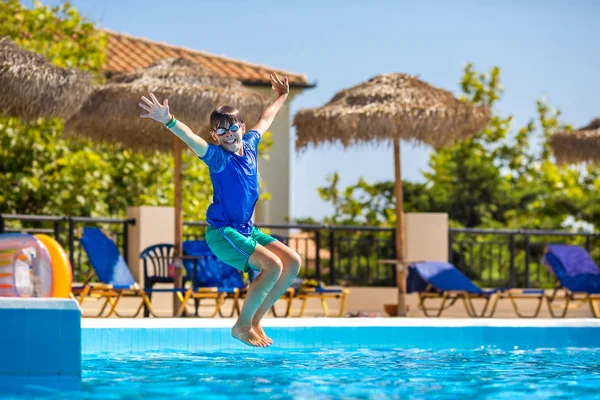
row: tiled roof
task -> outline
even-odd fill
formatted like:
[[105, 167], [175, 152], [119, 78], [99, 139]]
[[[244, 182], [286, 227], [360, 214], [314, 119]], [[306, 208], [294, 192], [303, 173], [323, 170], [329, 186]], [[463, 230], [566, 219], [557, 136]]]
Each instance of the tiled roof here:
[[145, 67], [154, 62], [166, 58], [185, 58], [198, 63], [210, 70], [221, 75], [235, 78], [247, 84], [270, 85], [269, 73], [274, 71], [282, 75], [287, 75], [291, 86], [296, 87], [313, 87], [309, 84], [305, 75], [267, 67], [208, 53], [151, 41], [143, 38], [135, 37], [120, 33], [104, 30], [107, 35], [107, 57], [104, 69], [107, 73], [124, 72]]

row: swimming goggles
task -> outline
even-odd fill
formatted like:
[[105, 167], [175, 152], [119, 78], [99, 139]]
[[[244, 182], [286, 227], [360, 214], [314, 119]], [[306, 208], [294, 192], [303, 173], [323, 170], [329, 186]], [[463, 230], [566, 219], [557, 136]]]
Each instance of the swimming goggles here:
[[239, 123], [234, 123], [236, 124], [232, 124], [229, 128], [220, 127], [215, 129], [214, 131], [217, 135], [221, 136], [225, 134], [229, 131], [236, 132], [241, 128], [241, 124]]

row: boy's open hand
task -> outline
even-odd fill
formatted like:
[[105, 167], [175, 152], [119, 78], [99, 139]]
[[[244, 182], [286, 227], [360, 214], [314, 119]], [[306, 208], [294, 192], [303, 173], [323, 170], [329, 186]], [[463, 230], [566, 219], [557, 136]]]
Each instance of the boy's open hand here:
[[151, 118], [164, 124], [170, 121], [170, 116], [168, 104], [168, 99], [165, 99], [163, 106], [152, 93], [148, 93], [152, 100], [150, 100], [144, 96], [140, 98], [144, 101], [139, 103], [139, 106], [148, 112], [148, 114], [141, 114], [140, 117], [145, 118]]
[[289, 86], [288, 77], [284, 76], [283, 82], [280, 80], [276, 73], [270, 74], [270, 75], [272, 86], [272, 90], [279, 96], [290, 93], [289, 92]]

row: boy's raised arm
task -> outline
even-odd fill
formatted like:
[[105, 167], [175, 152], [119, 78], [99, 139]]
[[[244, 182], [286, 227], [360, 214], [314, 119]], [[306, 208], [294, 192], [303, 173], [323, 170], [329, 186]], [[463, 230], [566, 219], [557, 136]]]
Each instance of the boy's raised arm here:
[[277, 94], [277, 98], [263, 112], [255, 126], [251, 129], [258, 131], [260, 135], [264, 134], [270, 127], [274, 119], [286, 100], [289, 93], [289, 86], [288, 77], [284, 75], [283, 83], [275, 73], [270, 75], [272, 86], [272, 90]]
[[153, 93], [149, 93], [151, 100], [142, 95], [142, 101], [138, 105], [148, 113], [139, 116], [143, 118], [150, 118], [162, 123], [193, 150], [199, 157], [203, 157], [206, 153], [208, 148], [208, 143], [203, 139], [197, 135], [186, 125], [180, 121], [178, 121], [170, 114], [168, 104], [168, 99], [164, 99], [164, 103], [162, 106]]

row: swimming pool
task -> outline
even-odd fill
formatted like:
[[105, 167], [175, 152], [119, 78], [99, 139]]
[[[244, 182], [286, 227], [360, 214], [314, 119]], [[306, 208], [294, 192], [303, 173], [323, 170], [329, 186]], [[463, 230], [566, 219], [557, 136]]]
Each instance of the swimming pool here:
[[265, 329], [275, 341], [275, 345], [267, 349], [250, 349], [228, 337], [232, 320], [160, 320], [144, 319], [82, 320], [82, 384], [80, 390], [69, 392], [29, 387], [18, 398], [160, 398], [289, 398], [449, 398], [468, 397], [504, 398], [576, 396], [582, 398], [597, 396], [600, 380], [600, 320], [483, 320], [362, 318], [348, 319], [307, 319], [265, 320]]
[[490, 349], [450, 350], [365, 349], [361, 350], [276, 351], [260, 355], [250, 352], [236, 353], [151, 353], [143, 355], [84, 355], [82, 391], [74, 393], [62, 393], [45, 390], [29, 390], [30, 398], [91, 398], [117, 399], [138, 398], [151, 399], [166, 398], [191, 398], [214, 399], [237, 398], [252, 399], [360, 398], [441, 397], [530, 398], [570, 396], [581, 398], [597, 396], [600, 379], [600, 349], [559, 349], [503, 351]]

